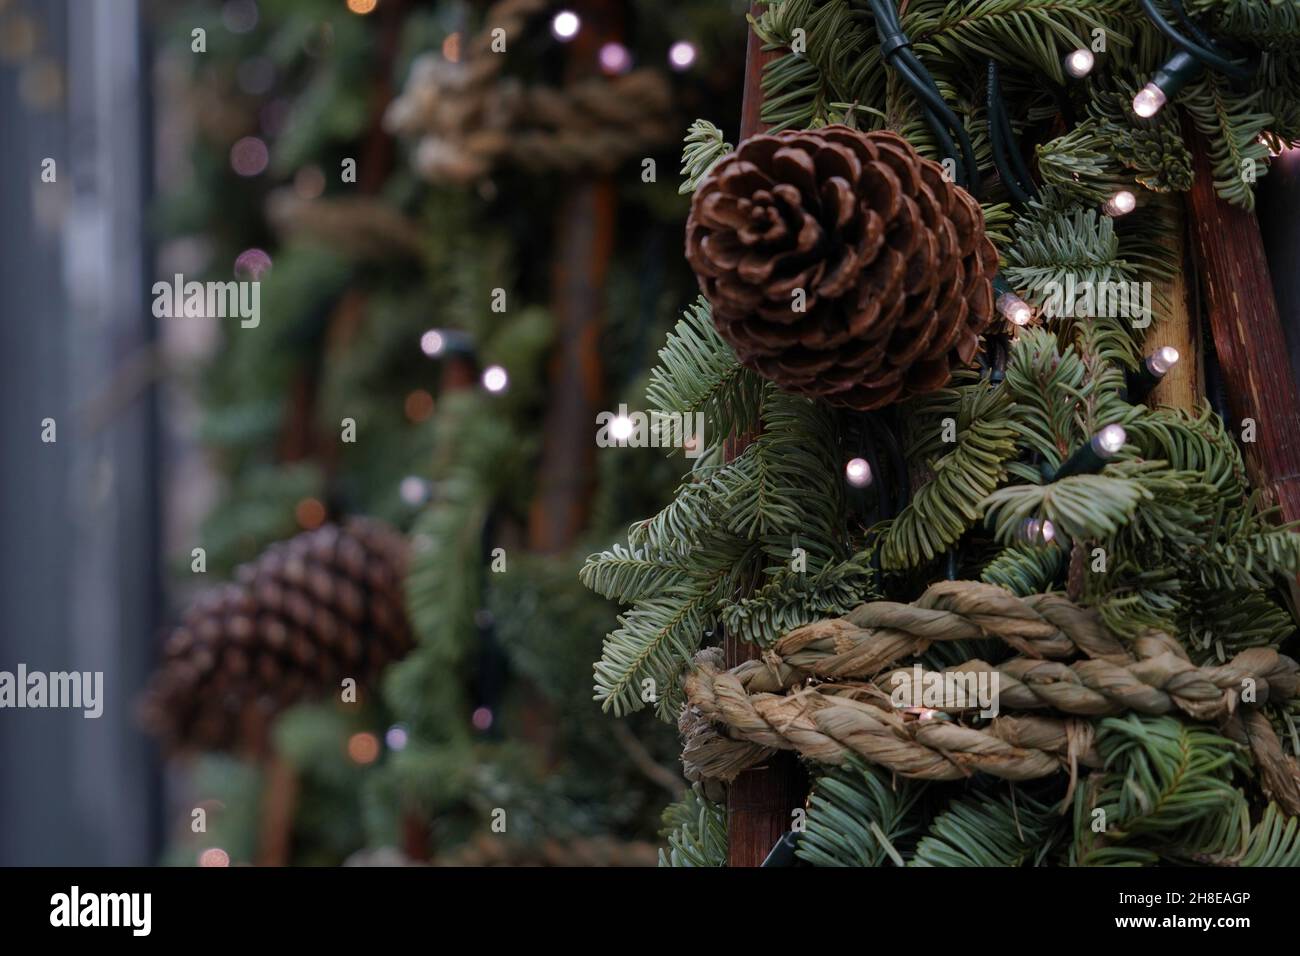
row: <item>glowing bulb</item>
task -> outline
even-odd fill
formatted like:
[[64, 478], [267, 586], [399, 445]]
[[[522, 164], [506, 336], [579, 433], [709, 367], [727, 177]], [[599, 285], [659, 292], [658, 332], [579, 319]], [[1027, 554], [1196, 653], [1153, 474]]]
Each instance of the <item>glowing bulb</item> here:
[[395, 751], [403, 750], [407, 745], [409, 737], [408, 731], [405, 725], [401, 724], [395, 724], [388, 729], [385, 735], [385, 742], [389, 749]]
[[1136, 207], [1136, 197], [1130, 190], [1120, 190], [1104, 204], [1104, 211], [1111, 217], [1118, 217], [1132, 212]]
[[695, 46], [687, 41], [678, 41], [671, 46], [668, 54], [669, 64], [674, 70], [683, 71], [689, 68], [695, 61], [697, 54]]
[[483, 371], [481, 379], [483, 386], [489, 391], [495, 393], [501, 393], [507, 388], [509, 379], [506, 370], [498, 365], [491, 365]]
[[630, 417], [625, 415], [620, 415], [611, 421], [610, 426], [610, 433], [613, 438], [619, 442], [623, 442], [630, 438], [634, 431], [634, 425]]
[[1177, 349], [1171, 346], [1163, 346], [1147, 358], [1147, 365], [1152, 374], [1158, 377], [1162, 377], [1180, 360], [1180, 355]]
[[1105, 427], [1099, 431], [1093, 439], [1094, 446], [1097, 452], [1108, 458], [1112, 457], [1122, 449], [1127, 440], [1127, 435], [1125, 430], [1121, 425], [1113, 424]]
[[1090, 50], [1082, 48], [1070, 53], [1065, 59], [1065, 68], [1067, 73], [1074, 78], [1081, 78], [1087, 75], [1093, 68], [1095, 64], [1095, 59], [1093, 54]]
[[581, 22], [577, 14], [568, 10], [562, 10], [556, 14], [552, 20], [551, 29], [554, 36], [562, 42], [566, 42], [574, 38], [580, 30]]
[[418, 506], [429, 500], [432, 490], [430, 483], [426, 480], [417, 476], [406, 476], [399, 484], [399, 495], [403, 502], [411, 506]]
[[847, 462], [845, 468], [845, 476], [849, 484], [855, 487], [866, 487], [871, 483], [872, 477], [870, 465], [865, 459], [858, 457]]
[[1153, 83], [1148, 83], [1135, 96], [1132, 104], [1134, 111], [1139, 117], [1148, 118], [1155, 116], [1165, 104], [1167, 100], [1166, 94], [1160, 87]]
[[471, 721], [474, 728], [480, 732], [488, 730], [492, 725], [494, 721], [494, 716], [492, 710], [486, 707], [479, 707], [472, 714]]
[[435, 357], [441, 354], [444, 350], [446, 346], [446, 341], [444, 336], [437, 330], [427, 330], [421, 337], [420, 343], [422, 351], [427, 355], [431, 357]]
[[632, 57], [627, 48], [618, 42], [610, 42], [605, 44], [600, 48], [598, 58], [602, 69], [606, 74], [615, 75], [626, 73], [632, 65]]
[[366, 15], [374, 11], [377, 5], [377, 0], [347, 0], [347, 7], [352, 13], [360, 15]]
[[997, 298], [996, 307], [998, 312], [1015, 325], [1023, 327], [1029, 323], [1032, 318], [1032, 309], [1023, 299], [1013, 292], [1004, 292]]
[[1051, 543], [1055, 536], [1055, 529], [1053, 523], [1047, 519], [1029, 518], [1024, 521], [1020, 530], [1020, 536], [1023, 541], [1032, 545], [1045, 545]]

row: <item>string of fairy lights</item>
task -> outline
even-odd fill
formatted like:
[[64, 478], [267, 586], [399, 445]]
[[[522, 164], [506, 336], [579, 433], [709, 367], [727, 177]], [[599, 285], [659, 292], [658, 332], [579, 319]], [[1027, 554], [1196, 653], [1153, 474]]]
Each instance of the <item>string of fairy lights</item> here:
[[[1209, 69], [1233, 79], [1247, 79], [1259, 69], [1259, 57], [1226, 48], [1198, 27], [1180, 0], [1168, 0], [1181, 29], [1168, 22], [1152, 0], [1140, 0], [1145, 15], [1178, 48], [1132, 99], [1133, 114], [1140, 119], [1151, 119], [1190, 82]], [[955, 180], [979, 199], [980, 184], [966, 130], [942, 101], [938, 88], [913, 51], [891, 0], [871, 0], [884, 59], [916, 94], [926, 121], [956, 171]], [[1001, 96], [997, 62], [989, 59], [988, 120], [994, 163], [1001, 181], [1017, 206], [1032, 201], [1039, 192], [1021, 158]], [[1119, 455], [1129, 438], [1122, 425], [1114, 424], [1103, 427], [1056, 468], [1042, 467], [1044, 481], [1098, 472]], [[1165, 378], [1181, 359], [1175, 347], [1164, 344], [1145, 357], [1136, 370], [1126, 374], [1126, 395], [1131, 400], [1140, 400]], [[1028, 326], [1035, 319], [1035, 310], [1000, 274], [994, 277], [995, 309], [1014, 329]], [[876, 480], [872, 461], [855, 454], [844, 463], [844, 480], [853, 489], [866, 489]], [[1074, 80], [1086, 79], [1098, 62], [1093, 50], [1081, 47], [1068, 53], [1061, 62], [1066, 75]], [[1114, 219], [1136, 211], [1139, 201], [1133, 190], [1120, 188], [1101, 204], [1101, 212]], [[1026, 544], [1051, 544], [1057, 533], [1049, 520], [1032, 518], [1025, 521], [1017, 537]], [[1000, 369], [994, 368], [995, 380], [1000, 378]]]
[[[600, 47], [597, 56], [600, 67], [607, 74], [616, 75], [628, 72], [633, 66], [632, 52], [624, 45], [615, 41], [608, 41]], [[560, 42], [567, 43], [576, 39], [583, 29], [582, 20], [578, 13], [570, 9], [562, 9], [553, 15], [550, 22], [551, 35]], [[682, 39], [671, 43], [666, 56], [668, 65], [673, 71], [682, 72], [690, 69], [696, 62], [698, 55], [696, 45], [688, 40]]]

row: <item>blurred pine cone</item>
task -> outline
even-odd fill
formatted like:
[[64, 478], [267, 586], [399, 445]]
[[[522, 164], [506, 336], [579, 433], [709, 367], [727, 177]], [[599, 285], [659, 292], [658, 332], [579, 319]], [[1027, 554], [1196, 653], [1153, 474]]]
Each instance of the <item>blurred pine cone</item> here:
[[[686, 255], [712, 308], [717, 331], [734, 347], [741, 362], [787, 390], [862, 411], [944, 386], [953, 367], [970, 364], [993, 314], [992, 277], [997, 267], [996, 251], [985, 235], [982, 209], [968, 193], [945, 180], [939, 165], [920, 156], [903, 137], [884, 131], [863, 133], [843, 126], [752, 137], [717, 164], [695, 193], [686, 230]], [[804, 294], [803, 311], [795, 295]]]
[[326, 525], [276, 544], [236, 572], [237, 581], [200, 596], [165, 643], [164, 658], [141, 703], [145, 725], [171, 749], [233, 749], [243, 744], [258, 748], [262, 742], [246, 739], [264, 728], [268, 716], [301, 699], [339, 693], [343, 678], [355, 678], [358, 688], [368, 687], [387, 663], [403, 656], [413, 643], [401, 596], [406, 558], [406, 540], [399, 532], [377, 521], [353, 517], [344, 526]]

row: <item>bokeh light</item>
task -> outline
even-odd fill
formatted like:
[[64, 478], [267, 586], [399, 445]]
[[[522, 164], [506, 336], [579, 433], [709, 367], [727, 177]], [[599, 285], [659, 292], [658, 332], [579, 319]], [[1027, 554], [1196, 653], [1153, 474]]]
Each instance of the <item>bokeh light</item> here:
[[308, 530], [312, 530], [321, 526], [326, 518], [326, 510], [322, 502], [313, 497], [303, 499], [295, 506], [295, 518], [301, 528]]
[[230, 153], [230, 161], [233, 169], [239, 176], [250, 177], [258, 175], [266, 169], [269, 161], [269, 152], [265, 143], [259, 138], [250, 136], [238, 140], [232, 147]]
[[404, 411], [408, 420], [416, 423], [426, 421], [433, 413], [435, 406], [434, 398], [431, 393], [423, 389], [416, 389], [407, 394], [404, 403]]
[[610, 42], [605, 44], [600, 48], [598, 56], [601, 68], [606, 74], [615, 75], [626, 73], [632, 67], [632, 57], [628, 49], [620, 43]]
[[234, 263], [234, 275], [242, 281], [260, 281], [270, 270], [272, 266], [272, 259], [266, 251], [259, 248], [250, 248], [239, 254]]
[[440, 355], [444, 351], [446, 344], [445, 338], [441, 332], [437, 330], [427, 330], [421, 337], [421, 348], [424, 353], [430, 357], [434, 357]]
[[360, 15], [365, 15], [374, 11], [377, 6], [377, 0], [347, 0], [347, 7], [352, 13]]
[[295, 194], [299, 197], [305, 199], [314, 199], [319, 197], [323, 194], [326, 183], [324, 174], [318, 166], [308, 165], [299, 169], [295, 175], [293, 186]]
[[347, 744], [347, 754], [356, 763], [364, 766], [375, 762], [380, 754], [381, 746], [379, 741], [375, 734], [368, 732], [357, 732], [350, 737]]
[[631, 437], [634, 431], [634, 424], [629, 416], [621, 415], [610, 421], [610, 435], [616, 440], [621, 442], [626, 440]]
[[222, 6], [221, 16], [223, 24], [230, 32], [238, 34], [248, 33], [256, 27], [259, 17], [257, 4], [251, 0], [230, 0]]
[[676, 71], [683, 71], [691, 67], [695, 62], [697, 55], [696, 47], [688, 41], [678, 41], [671, 46], [668, 56], [670, 66]]
[[562, 42], [566, 42], [574, 38], [580, 30], [581, 22], [577, 14], [568, 10], [562, 10], [556, 14], [552, 20], [551, 29], [554, 36]]
[[494, 721], [494, 716], [492, 710], [486, 707], [479, 707], [473, 712], [471, 720], [473, 727], [480, 732], [490, 729]]
[[430, 484], [427, 480], [414, 475], [404, 477], [399, 485], [399, 496], [403, 502], [413, 507], [421, 505], [429, 500], [431, 496], [431, 489]]
[[198, 865], [201, 867], [229, 867], [230, 863], [230, 858], [228, 853], [224, 849], [216, 847], [203, 849], [198, 857]]
[[456, 63], [460, 62], [461, 40], [461, 33], [455, 32], [445, 37], [442, 44], [442, 53], [447, 62]]

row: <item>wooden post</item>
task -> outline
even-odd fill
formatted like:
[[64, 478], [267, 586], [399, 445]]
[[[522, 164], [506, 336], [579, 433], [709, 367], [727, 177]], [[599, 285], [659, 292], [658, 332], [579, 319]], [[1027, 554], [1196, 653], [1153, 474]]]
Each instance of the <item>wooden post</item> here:
[[1151, 407], [1162, 405], [1194, 411], [1204, 393], [1204, 369], [1201, 340], [1198, 290], [1190, 289], [1187, 280], [1189, 255], [1186, 215], [1182, 203], [1170, 204], [1170, 216], [1174, 224], [1174, 233], [1166, 243], [1179, 266], [1175, 275], [1161, 286], [1170, 303], [1169, 313], [1153, 323], [1146, 336], [1147, 354], [1162, 346], [1171, 346], [1179, 350], [1180, 360], [1148, 395], [1146, 404]]
[[1207, 143], [1190, 121], [1184, 123], [1194, 160], [1195, 181], [1186, 201], [1207, 315], [1222, 371], [1233, 421], [1226, 424], [1240, 439], [1246, 419], [1254, 421], [1254, 440], [1244, 444], [1248, 473], [1269, 505], [1280, 505], [1285, 521], [1300, 520], [1300, 394], [1292, 377], [1287, 348], [1256, 216], [1230, 204], [1216, 196]]
[[[552, 300], [558, 342], [551, 361], [537, 494], [529, 516], [529, 548], [542, 554], [568, 550], [584, 527], [595, 484], [594, 424], [603, 402], [603, 365], [600, 353], [600, 336], [604, 321], [606, 282], [615, 239], [617, 192], [611, 176], [584, 171], [569, 184], [557, 212]], [[566, 76], [569, 82], [596, 71], [599, 46], [620, 38], [619, 12], [612, 5], [586, 0], [575, 5], [585, 27], [571, 45]]]
[[[792, 753], [780, 753], [763, 765], [742, 772], [729, 786], [727, 798], [728, 820], [728, 865], [732, 867], [758, 867], [778, 839], [791, 827], [791, 810], [803, 805], [807, 781]], [[763, 52], [761, 39], [749, 30], [739, 140], [766, 130], [760, 119], [762, 96], [760, 85], [763, 67], [775, 57], [775, 51]], [[725, 666], [731, 667], [759, 656], [758, 647], [727, 634], [724, 639]], [[726, 459], [731, 460], [741, 453], [753, 436], [733, 436], [726, 446]], [[763, 7], [753, 2], [750, 15], [757, 16]]]

